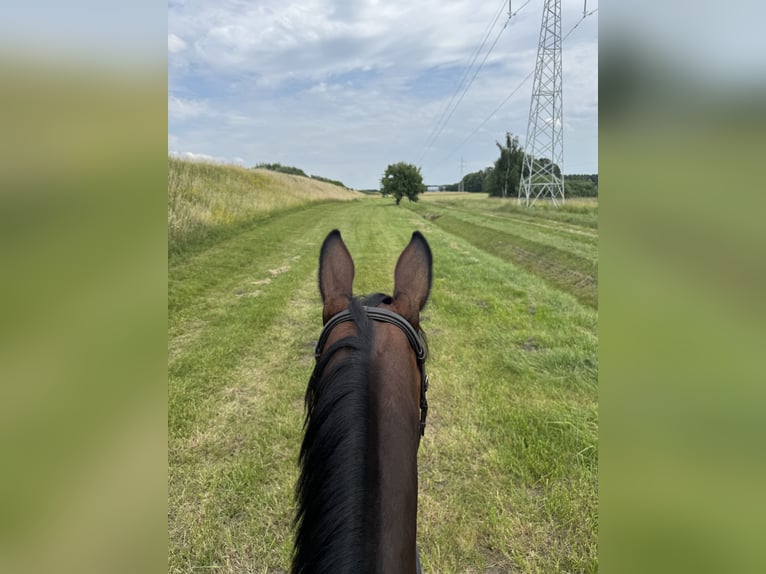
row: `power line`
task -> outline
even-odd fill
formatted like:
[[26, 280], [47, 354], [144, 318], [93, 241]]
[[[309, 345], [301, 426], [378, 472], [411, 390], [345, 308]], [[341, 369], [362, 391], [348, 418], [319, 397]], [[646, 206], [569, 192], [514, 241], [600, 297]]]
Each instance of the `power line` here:
[[423, 158], [428, 148], [436, 139], [448, 120], [444, 119], [456, 96], [463, 86], [488, 38], [495, 26], [505, 6], [506, 0], [501, 0], [498, 10], [487, 29], [481, 42], [473, 52], [472, 59], [446, 106], [442, 110], [424, 145], [420, 155], [419, 162]]
[[448, 159], [459, 149], [464, 145], [510, 100], [510, 98], [535, 74], [533, 69], [522, 81], [496, 109], [488, 116], [457, 146], [442, 160], [442, 163]]
[[[524, 85], [534, 74], [535, 70], [533, 69], [490, 114], [458, 145], [454, 148], [444, 157], [440, 163], [444, 163], [457, 151], [461, 148], [499, 111]], [[598, 7], [582, 16], [578, 21], [562, 38], [562, 42], [567, 39], [572, 32], [589, 16], [597, 12]]]
[[460, 97], [448, 115], [434, 139], [436, 140], [446, 126], [459, 105], [462, 101], [487, 59], [497, 43], [500, 37], [507, 27], [510, 19], [508, 19], [497, 35], [492, 45], [484, 57], [481, 63], [471, 78], [470, 82], [465, 87]]
[[435, 141], [441, 134], [459, 105], [462, 101], [487, 59], [489, 55], [494, 48], [503, 32], [507, 26], [508, 22], [506, 20], [506, 23], [497, 35], [492, 45], [479, 66], [462, 92], [458, 100], [452, 108], [434, 136], [433, 141]]
[[597, 12], [598, 8], [586, 13], [584, 12], [583, 16], [580, 19], [567, 33], [567, 34], [563, 36], [562, 41], [567, 39], [568, 37], [580, 24], [584, 20], [589, 16]]
[[[492, 45], [485, 55], [479, 67], [472, 76], [470, 81], [465, 87], [459, 99], [437, 131], [435, 135], [425, 145], [420, 157], [421, 161], [429, 145], [435, 141], [444, 129], [464, 97], [497, 43], [502, 34], [508, 26], [512, 18], [527, 5], [532, 1], [528, 0], [523, 4], [514, 12], [510, 13], [504, 25], [495, 38]], [[454, 99], [454, 94], [450, 102]]]

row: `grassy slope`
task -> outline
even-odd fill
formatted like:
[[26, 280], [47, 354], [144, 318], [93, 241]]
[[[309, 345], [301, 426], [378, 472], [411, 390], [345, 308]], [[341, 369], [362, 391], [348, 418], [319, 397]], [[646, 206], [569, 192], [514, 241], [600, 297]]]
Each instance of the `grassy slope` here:
[[597, 360], [596, 311], [547, 281], [478, 246], [407, 209], [393, 207], [388, 200], [369, 199], [349, 204], [322, 203], [276, 215], [190, 256], [171, 261], [169, 276], [169, 571], [186, 572], [213, 567], [223, 572], [278, 571], [288, 568], [291, 539], [292, 488], [301, 433], [303, 392], [312, 367], [312, 348], [321, 328], [321, 309], [316, 285], [317, 255], [321, 240], [332, 227], [339, 227], [356, 261], [356, 292], [391, 291], [394, 262], [415, 228], [425, 232], [435, 255], [435, 285], [423, 318], [432, 354], [429, 424], [420, 452], [419, 544], [426, 572], [475, 572], [519, 570], [526, 572], [595, 571], [597, 567]]
[[237, 233], [243, 226], [247, 226], [254, 220], [282, 210], [298, 207], [311, 202], [331, 200], [347, 200], [361, 197], [359, 193], [330, 184], [307, 178], [269, 171], [248, 169], [236, 166], [184, 161], [173, 157], [168, 157], [168, 242], [169, 252], [174, 255], [209, 241]]

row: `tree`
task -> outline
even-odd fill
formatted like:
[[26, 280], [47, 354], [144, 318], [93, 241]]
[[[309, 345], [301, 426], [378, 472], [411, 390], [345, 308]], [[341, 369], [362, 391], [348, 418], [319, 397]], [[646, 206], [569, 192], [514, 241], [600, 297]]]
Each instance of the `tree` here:
[[426, 187], [423, 183], [422, 176], [419, 168], [411, 164], [400, 162], [388, 166], [381, 181], [381, 192], [384, 197], [391, 195], [395, 198], [397, 206], [403, 197], [407, 197], [411, 201], [418, 201], [418, 195], [425, 191]]
[[598, 197], [598, 188], [597, 184], [598, 178], [598, 174], [573, 174], [565, 176], [564, 180], [565, 186], [565, 197]]
[[479, 171], [470, 173], [465, 175], [462, 180], [463, 184], [463, 190], [467, 192], [482, 192], [483, 186], [484, 175], [484, 171], [479, 170]]
[[264, 169], [292, 175], [296, 175], [304, 177], [309, 177], [304, 171], [296, 167], [290, 166], [284, 166], [279, 163], [260, 163], [253, 169]]
[[486, 173], [482, 190], [491, 196], [512, 197], [517, 196], [521, 172], [523, 166], [525, 153], [519, 144], [518, 138], [507, 132], [505, 145], [495, 142], [500, 152], [500, 156], [496, 161], [492, 170]]
[[[537, 158], [536, 162], [540, 169], [544, 169], [548, 170], [553, 173], [557, 177], [561, 177], [561, 172], [560, 167], [556, 164], [552, 164], [551, 160], [547, 158]], [[552, 165], [552, 169], [547, 167]]]

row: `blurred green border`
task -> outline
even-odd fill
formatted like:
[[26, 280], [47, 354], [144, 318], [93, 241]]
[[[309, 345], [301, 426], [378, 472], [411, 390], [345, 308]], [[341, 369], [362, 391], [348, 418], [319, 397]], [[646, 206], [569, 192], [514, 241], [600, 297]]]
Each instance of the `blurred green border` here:
[[[606, 572], [736, 572], [761, 571], [760, 541], [766, 529], [763, 446], [766, 438], [764, 352], [766, 250], [762, 167], [765, 149], [766, 83], [755, 74], [740, 83], [722, 79], [723, 71], [678, 58], [695, 50], [684, 41], [720, 42], [716, 36], [677, 35], [660, 46], [647, 28], [613, 18], [600, 31], [600, 259], [599, 263], [600, 415], [600, 566]], [[713, 16], [706, 2], [687, 22], [677, 22], [680, 31], [699, 19]]]
[[0, 450], [3, 460], [0, 476], [0, 572], [133, 572], [164, 571], [167, 563], [166, 499], [167, 437], [166, 417], [167, 271], [166, 256], [167, 98], [165, 40], [161, 35], [157, 60], [85, 61], [48, 51], [7, 50], [0, 53], [0, 123], [3, 127], [0, 152], [0, 317]]

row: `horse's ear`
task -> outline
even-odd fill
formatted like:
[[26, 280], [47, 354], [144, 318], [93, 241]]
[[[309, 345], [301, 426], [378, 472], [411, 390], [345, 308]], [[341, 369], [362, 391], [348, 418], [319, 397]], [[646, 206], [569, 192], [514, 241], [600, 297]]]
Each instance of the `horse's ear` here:
[[430, 248], [423, 235], [416, 231], [412, 235], [411, 241], [400, 256], [395, 269], [395, 282], [393, 308], [415, 326], [419, 325], [419, 313], [426, 304], [432, 283], [432, 256]]
[[335, 229], [325, 238], [320, 252], [319, 269], [319, 288], [324, 303], [323, 314], [323, 321], [327, 322], [331, 317], [346, 308], [352, 296], [352, 287], [354, 275], [354, 264], [351, 256], [342, 239], [339, 231]]

